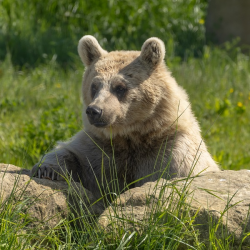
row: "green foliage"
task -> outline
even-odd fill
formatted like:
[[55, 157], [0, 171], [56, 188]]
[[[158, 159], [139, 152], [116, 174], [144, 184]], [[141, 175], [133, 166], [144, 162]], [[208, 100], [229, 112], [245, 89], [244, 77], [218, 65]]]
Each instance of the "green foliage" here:
[[11, 55], [12, 62], [16, 65], [28, 65], [32, 66], [37, 63], [43, 62], [49, 60], [54, 55], [62, 65], [68, 64], [76, 54], [76, 45], [78, 41], [83, 35], [90, 34], [96, 37], [105, 48], [109, 50], [120, 49], [140, 49], [144, 41], [151, 36], [156, 36], [162, 39], [167, 45], [169, 57], [173, 53], [178, 56], [185, 57], [183, 56], [190, 54], [200, 55], [204, 44], [204, 12], [206, 5], [205, 0], [181, 0], [175, 1], [159, 0], [149, 1], [139, 0], [135, 1], [131, 0], [105, 0], [101, 1], [97, 0], [90, 1], [66, 0], [23, 1], [15, 0], [2, 0], [0, 7], [0, 60], [4, 58], [8, 51]]
[[[233, 248], [234, 240], [234, 235], [230, 234], [224, 227], [221, 222], [227, 219], [226, 213], [236, 204], [231, 204], [232, 197], [228, 197], [227, 203], [219, 218], [208, 217], [208, 225], [204, 225], [208, 230], [208, 239], [204, 239], [199, 230], [201, 225], [196, 223], [196, 218], [199, 212], [194, 213], [189, 205], [192, 198], [192, 192], [190, 192], [189, 187], [192, 182], [193, 178], [188, 177], [171, 183], [163, 183], [159, 182], [151, 189], [150, 194], [145, 193], [146, 197], [145, 206], [148, 208], [143, 217], [142, 220], [138, 220], [137, 214], [131, 211], [131, 218], [127, 213], [126, 205], [121, 209], [119, 200], [112, 200], [112, 205], [107, 207], [108, 211], [106, 219], [110, 222], [105, 231], [96, 218], [91, 212], [81, 194], [68, 178], [66, 179], [70, 196], [75, 198], [69, 204], [70, 209], [68, 218], [63, 219], [53, 228], [48, 228], [45, 223], [54, 218], [46, 218], [46, 222], [35, 219], [30, 216], [28, 212], [31, 206], [35, 206], [36, 201], [42, 197], [31, 196], [27, 197], [25, 191], [28, 187], [30, 183], [20, 188], [18, 184], [19, 176], [15, 180], [13, 189], [8, 199], [0, 199], [0, 249], [26, 249], [109, 249], [124, 249], [128, 248], [141, 250], [145, 249], [167, 249], [171, 250], [184, 249], [195, 249], [199, 250], [214, 249], [221, 249], [228, 250]], [[249, 236], [249, 232], [244, 232], [241, 236], [241, 244]], [[157, 195], [160, 199], [154, 199]], [[116, 197], [120, 198], [118, 192]]]
[[[37, 122], [34, 122], [34, 120], [29, 120], [24, 123], [23, 136], [30, 139], [30, 142], [28, 148], [29, 152], [28, 156], [32, 162], [36, 161], [40, 156], [50, 149], [55, 145], [57, 141], [64, 140], [68, 139], [80, 129], [77, 125], [77, 119], [75, 113], [69, 110], [63, 106], [65, 100], [69, 97], [65, 96], [62, 98], [60, 98], [53, 108], [53, 105], [50, 110], [42, 113]], [[51, 104], [54, 105], [54, 103]]]
[[1, 153], [0, 162], [5, 162], [14, 163], [20, 166], [30, 167], [48, 150], [55, 145], [56, 141], [68, 139], [81, 129], [82, 125], [81, 106], [81, 91], [80, 91], [82, 71], [71, 71], [68, 73], [59, 68], [52, 62], [46, 66], [42, 66], [31, 71], [14, 71], [8, 60], [4, 64], [0, 65], [0, 69], [2, 73], [1, 81], [0, 104], [0, 141]]
[[32, 201], [28, 199], [23, 199], [23, 190], [18, 189], [17, 183], [19, 178], [18, 177], [15, 181], [13, 189], [10, 194], [9, 199], [3, 199], [3, 195], [1, 191], [0, 200], [0, 249], [30, 249], [29, 241], [28, 243], [26, 239], [30, 236], [25, 232], [26, 226], [33, 220], [27, 212], [29, 205]]
[[249, 168], [250, 159], [248, 143], [250, 139], [250, 135], [248, 127], [248, 122], [250, 118], [250, 69], [249, 56], [243, 54], [236, 48], [230, 48], [230, 52], [217, 49], [212, 49], [205, 47], [203, 58], [199, 59], [194, 59], [190, 58], [187, 62], [174, 67], [174, 74], [178, 83], [186, 88], [190, 96], [190, 100], [193, 108], [202, 128], [203, 136], [215, 160], [225, 169], [234, 169]]

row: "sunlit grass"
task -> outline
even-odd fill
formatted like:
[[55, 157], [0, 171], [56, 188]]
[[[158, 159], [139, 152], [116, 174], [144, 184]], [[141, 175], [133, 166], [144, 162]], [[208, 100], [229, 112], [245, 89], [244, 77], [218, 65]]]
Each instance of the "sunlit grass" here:
[[250, 140], [249, 122], [250, 118], [250, 102], [249, 98], [250, 92], [250, 67], [249, 56], [239, 53], [231, 57], [228, 52], [216, 49], [212, 50], [207, 47], [202, 59], [190, 59], [185, 63], [178, 65], [173, 68], [174, 75], [180, 85], [184, 86], [190, 97], [193, 109], [201, 126], [203, 136], [215, 160], [225, 169], [234, 169], [249, 168], [250, 160], [250, 156], [248, 143]]
[[82, 71], [74, 70], [67, 72], [58, 67], [52, 61], [47, 65], [39, 67], [31, 71], [14, 70], [8, 60], [0, 65], [0, 69], [2, 73], [1, 80], [0, 105], [0, 142], [1, 154], [0, 161], [10, 163], [28, 168], [43, 154], [59, 140], [66, 140], [76, 133], [82, 126], [82, 120], [81, 111], [82, 107], [81, 98], [81, 91], [80, 91]]
[[[26, 185], [21, 190], [18, 184], [18, 176], [15, 181], [13, 189], [8, 199], [0, 199], [0, 249], [91, 249], [167, 249], [171, 250], [184, 249], [195, 249], [199, 250], [216, 249], [223, 249], [227, 250], [232, 249], [234, 243], [234, 235], [229, 233], [222, 224], [222, 218], [232, 206], [231, 202], [231, 197], [228, 198], [228, 204], [217, 219], [213, 217], [207, 218], [208, 222], [206, 226], [207, 230], [206, 234], [209, 238], [204, 238], [204, 231], [199, 231], [200, 224], [197, 224], [196, 219], [199, 211], [195, 212], [191, 209], [190, 205], [192, 198], [192, 193], [189, 189], [191, 184], [194, 179], [189, 177], [171, 182], [158, 181], [145, 194], [145, 209], [147, 206], [147, 213], [146, 211], [139, 221], [137, 215], [132, 209], [129, 214], [126, 212], [130, 210], [125, 206], [132, 206], [131, 199], [129, 204], [123, 204], [121, 209], [121, 205], [119, 200], [120, 194], [118, 193], [110, 203], [106, 204], [106, 219], [109, 221], [105, 227], [98, 223], [97, 217], [91, 214], [91, 210], [86, 205], [86, 200], [81, 195], [79, 191], [71, 181], [67, 179], [69, 194], [75, 199], [69, 199], [68, 207], [71, 211], [68, 218], [64, 218], [53, 228], [46, 227], [46, 223], [34, 222], [31, 216], [27, 212], [31, 206], [35, 203], [37, 198], [31, 196], [27, 197], [25, 194]], [[240, 241], [244, 241], [245, 237], [248, 237], [248, 233], [244, 232], [241, 237]], [[104, 194], [103, 199], [107, 198], [108, 194]]]

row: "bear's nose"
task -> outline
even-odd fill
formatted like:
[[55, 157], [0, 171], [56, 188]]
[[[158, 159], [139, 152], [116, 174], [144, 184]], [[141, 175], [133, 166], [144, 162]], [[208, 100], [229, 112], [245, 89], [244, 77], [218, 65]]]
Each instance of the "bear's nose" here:
[[94, 120], [96, 120], [100, 118], [102, 113], [102, 109], [99, 108], [94, 106], [88, 106], [87, 110], [86, 108], [86, 113], [88, 116], [90, 118]]

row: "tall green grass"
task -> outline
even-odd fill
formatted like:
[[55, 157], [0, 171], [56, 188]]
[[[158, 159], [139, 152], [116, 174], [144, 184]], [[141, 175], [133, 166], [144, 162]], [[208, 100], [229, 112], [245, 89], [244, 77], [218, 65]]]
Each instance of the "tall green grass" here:
[[250, 70], [249, 55], [242, 54], [239, 49], [224, 50], [214, 49], [206, 47], [202, 59], [197, 59], [191, 58], [185, 63], [173, 67], [174, 75], [180, 85], [184, 86], [189, 94], [193, 109], [201, 126], [203, 136], [215, 160], [225, 169], [234, 169], [249, 168], [250, 164], [250, 156], [248, 143], [250, 139], [250, 131], [248, 127], [250, 116]]
[[[222, 224], [222, 217], [232, 205], [226, 206], [224, 211], [221, 211], [221, 217], [216, 220], [208, 216], [208, 220], [206, 238], [202, 235], [196, 220], [198, 213], [193, 211], [189, 205], [192, 198], [192, 193], [188, 190], [193, 179], [189, 177], [170, 183], [162, 182], [157, 182], [156, 185], [151, 187], [150, 194], [146, 193], [146, 201], [147, 213], [144, 213], [142, 220], [137, 220], [137, 214], [134, 212], [128, 215], [125, 208], [131, 204], [123, 206], [121, 210], [119, 199], [119, 193], [116, 194], [118, 199], [114, 199], [106, 211], [106, 215], [109, 222], [106, 229], [99, 225], [97, 219], [86, 206], [86, 201], [80, 194], [78, 189], [75, 189], [73, 183], [68, 178], [69, 190], [70, 195], [75, 197], [76, 203], [69, 202], [70, 216], [62, 220], [53, 228], [46, 227], [44, 223], [39, 224], [34, 222], [27, 212], [31, 206], [35, 204], [37, 197], [27, 197], [25, 194], [26, 185], [21, 191], [18, 185], [18, 177], [17, 177], [11, 194], [6, 200], [0, 199], [0, 249], [74, 249], [167, 249], [171, 250], [180, 249], [191, 249], [206, 250], [223, 249], [228, 250], [233, 248], [235, 241], [233, 235], [229, 234]], [[248, 233], [244, 231], [241, 240], [243, 244], [245, 237], [248, 237]], [[231, 202], [229, 196], [228, 204]], [[109, 194], [104, 194], [104, 198]], [[77, 213], [73, 212], [75, 208]]]

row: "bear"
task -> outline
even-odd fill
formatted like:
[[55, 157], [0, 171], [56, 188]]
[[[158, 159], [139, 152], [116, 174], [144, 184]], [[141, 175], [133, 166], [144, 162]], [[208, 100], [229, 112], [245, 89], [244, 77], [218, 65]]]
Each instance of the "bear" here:
[[83, 186], [97, 196], [102, 195], [106, 192], [122, 192], [127, 188], [139, 186], [149, 181], [154, 181], [161, 177], [167, 179], [178, 177], [194, 176], [202, 172], [211, 171], [216, 171], [220, 169], [210, 155], [202, 138], [199, 125], [192, 111], [187, 93], [176, 81], [165, 64], [165, 45], [159, 38], [153, 37], [146, 40], [142, 46], [141, 51], [116, 51], [108, 52], [104, 50], [93, 36], [87, 35], [81, 38], [78, 45], [78, 53], [85, 67], [82, 83], [82, 92], [84, 104], [83, 113], [84, 129], [79, 132], [68, 141], [59, 143], [54, 150], [45, 155], [42, 161], [34, 166], [31, 171], [31, 177], [46, 178], [53, 180], [58, 180], [70, 176], [74, 181], [81, 182]]

